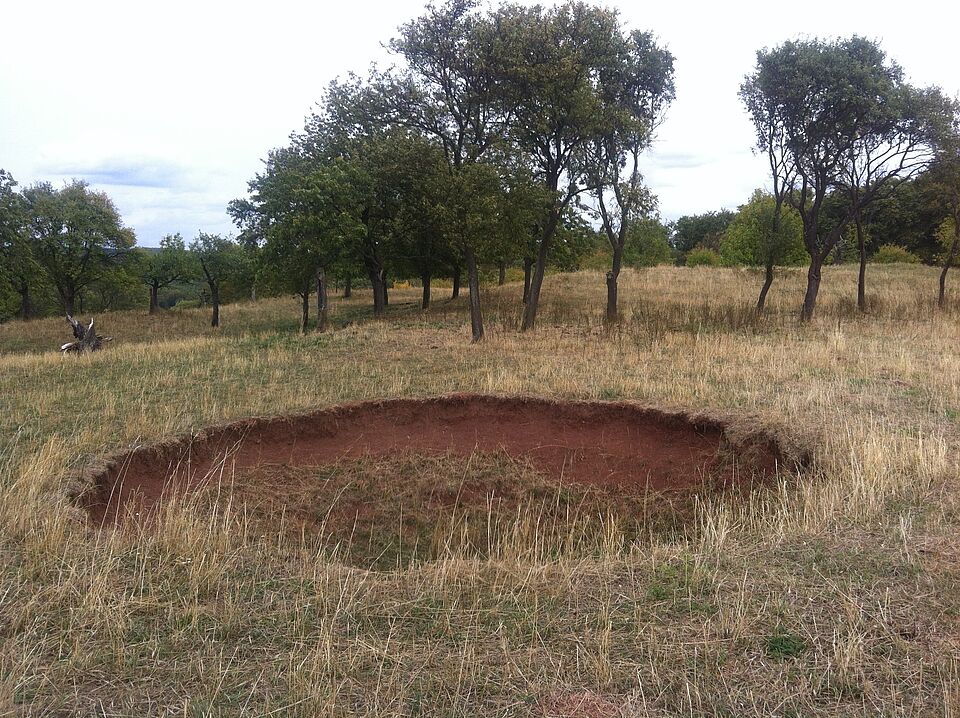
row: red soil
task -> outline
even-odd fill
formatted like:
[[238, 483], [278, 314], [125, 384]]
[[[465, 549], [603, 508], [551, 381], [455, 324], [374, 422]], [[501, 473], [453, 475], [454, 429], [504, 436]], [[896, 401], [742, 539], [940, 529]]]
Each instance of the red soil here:
[[150, 510], [168, 493], [196, 488], [223, 462], [227, 472], [268, 464], [285, 466], [319, 466], [362, 456], [391, 456], [399, 452], [466, 455], [501, 450], [513, 457], [527, 459], [548, 477], [611, 489], [668, 491], [686, 489], [708, 482], [730, 486], [771, 476], [788, 457], [771, 434], [709, 416], [672, 413], [628, 403], [564, 402], [533, 398], [457, 394], [427, 399], [395, 399], [349, 404], [295, 416], [247, 419], [150, 446], [140, 446], [84, 470], [78, 501], [96, 524], [110, 524], [129, 510]]

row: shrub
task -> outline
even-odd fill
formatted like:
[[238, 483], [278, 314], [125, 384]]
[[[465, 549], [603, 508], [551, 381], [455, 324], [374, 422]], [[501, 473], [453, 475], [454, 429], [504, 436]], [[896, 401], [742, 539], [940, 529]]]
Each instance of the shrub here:
[[914, 254], [896, 245], [888, 244], [880, 246], [873, 256], [871, 261], [874, 263], [884, 264], [901, 263], [908, 263], [912, 264], [919, 263], [920, 259]]
[[774, 198], [760, 190], [756, 190], [747, 204], [741, 206], [720, 240], [719, 250], [722, 262], [726, 266], [764, 266], [769, 258], [775, 266], [803, 265], [809, 260], [802, 238], [802, 221], [797, 211], [788, 205], [782, 206], [777, 233], [773, 232], [776, 204]]
[[719, 267], [721, 263], [721, 258], [718, 252], [711, 249], [700, 247], [696, 247], [687, 254], [686, 259], [686, 266], [690, 267], [701, 266]]

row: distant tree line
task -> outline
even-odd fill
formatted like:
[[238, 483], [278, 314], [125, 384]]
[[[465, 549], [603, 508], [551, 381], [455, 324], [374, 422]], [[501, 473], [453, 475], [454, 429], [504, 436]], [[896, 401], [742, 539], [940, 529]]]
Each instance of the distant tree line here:
[[[201, 232], [189, 243], [179, 234], [165, 235], [156, 247], [136, 247], [133, 231], [125, 227], [112, 201], [77, 179], [56, 190], [46, 182], [20, 190], [10, 174], [0, 169], [0, 320], [13, 318], [30, 319], [66, 312], [91, 313], [144, 306], [151, 315], [175, 305], [182, 307], [210, 306], [212, 325], [219, 325], [219, 307], [222, 302], [294, 293], [302, 299], [301, 329], [306, 330], [316, 277], [311, 264], [281, 242], [256, 243], [243, 231], [236, 239]], [[441, 245], [431, 246], [414, 235], [397, 233], [382, 245], [382, 259], [392, 272], [391, 281], [411, 280], [422, 287], [422, 306], [429, 306], [433, 278], [444, 277], [452, 286], [451, 299], [460, 296], [463, 262]], [[572, 213], [559, 228], [550, 266], [558, 271], [606, 267], [610, 252], [606, 236], [578, 215]], [[667, 228], [655, 215], [638, 221], [627, 237], [623, 257], [624, 266], [647, 266], [671, 260]], [[346, 252], [330, 265], [330, 278], [347, 297], [357, 287], [371, 288], [370, 279], [362, 275], [362, 263]], [[514, 278], [524, 265], [520, 260], [504, 258], [488, 265], [484, 280], [504, 284], [509, 267]], [[325, 300], [320, 296], [319, 325], [323, 329]], [[532, 261], [525, 264], [528, 283]]]

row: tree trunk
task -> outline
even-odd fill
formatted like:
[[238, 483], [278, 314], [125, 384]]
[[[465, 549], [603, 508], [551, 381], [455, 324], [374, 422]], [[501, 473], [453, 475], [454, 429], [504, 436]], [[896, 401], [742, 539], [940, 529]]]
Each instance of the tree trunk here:
[[459, 265], [454, 267], [453, 277], [452, 279], [453, 285], [451, 298], [454, 299], [458, 298], [460, 294], [461, 273], [461, 269]]
[[316, 273], [317, 307], [317, 315], [316, 332], [325, 332], [328, 327], [328, 292], [326, 276], [324, 267], [319, 267]]
[[535, 328], [540, 294], [545, 273], [546, 264], [552, 239], [559, 220], [559, 211], [553, 210], [542, 235], [533, 274], [527, 303], [524, 309], [521, 331], [527, 331]]
[[158, 294], [159, 287], [155, 284], [151, 284], [149, 288], [150, 290], [150, 295], [149, 314], [153, 315], [159, 311]]
[[301, 299], [301, 316], [299, 326], [299, 334], [306, 334], [309, 320], [309, 301], [310, 297], [309, 286], [308, 284], [303, 291], [298, 292]]
[[954, 239], [940, 274], [939, 283], [938, 307], [942, 309], [945, 305], [945, 282], [948, 271], [952, 265], [956, 258], [957, 254], [960, 249], [960, 226], [956, 226]]
[[348, 274], [345, 278], [344, 283], [343, 294], [343, 298], [350, 298], [352, 295], [352, 276]]
[[502, 286], [505, 284], [506, 276], [506, 266], [505, 262], [501, 261], [498, 267], [499, 271], [498, 278], [498, 286]]
[[217, 283], [210, 283], [212, 311], [211, 327], [220, 327], [220, 303], [219, 288]]
[[867, 260], [865, 240], [861, 219], [858, 213], [855, 219], [855, 223], [859, 254], [858, 294], [858, 309], [861, 313], [866, 311], [865, 288], [865, 276]]
[[622, 255], [623, 251], [622, 247], [615, 247], [613, 251], [612, 265], [611, 270], [607, 272], [606, 277], [607, 294], [606, 321], [609, 324], [615, 323], [618, 318], [618, 279], [622, 266]]
[[762, 286], [760, 292], [756, 307], [756, 311], [759, 315], [764, 311], [766, 298], [769, 291], [774, 280], [774, 264], [772, 259], [768, 259], [765, 266], [765, 278]]
[[525, 304], [528, 302], [530, 289], [531, 277], [531, 272], [533, 264], [533, 259], [526, 256], [523, 260], [524, 279], [523, 290], [523, 303]]
[[252, 303], [257, 301], [257, 286], [255, 280], [251, 285], [250, 299]]
[[387, 274], [385, 269], [381, 270], [382, 278], [382, 282], [383, 304], [386, 308], [389, 304], [389, 294], [388, 281]]
[[422, 299], [421, 308], [424, 310], [429, 309], [431, 289], [431, 276], [428, 272], [421, 276], [422, 288]]
[[369, 273], [373, 294], [374, 316], [379, 317], [383, 315], [386, 307], [384, 274], [382, 270], [376, 268], [372, 268]]
[[465, 248], [464, 253], [468, 271], [469, 295], [470, 311], [472, 335], [472, 342], [476, 343], [480, 341], [484, 338], [484, 333], [480, 299], [479, 279], [477, 266], [474, 254], [472, 248]]
[[801, 321], [806, 322], [811, 320], [814, 314], [821, 278], [821, 272], [823, 261], [823, 257], [818, 255], [812, 255], [810, 265], [808, 271], [808, 281], [801, 313]]
[[31, 318], [32, 310], [29, 287], [29, 284], [23, 282], [17, 290], [20, 297], [20, 305], [18, 313], [21, 320], [27, 320]]

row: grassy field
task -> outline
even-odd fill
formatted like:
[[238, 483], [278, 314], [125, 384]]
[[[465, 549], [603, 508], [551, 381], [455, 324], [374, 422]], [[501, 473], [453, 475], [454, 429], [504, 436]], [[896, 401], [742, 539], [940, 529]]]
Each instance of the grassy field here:
[[[97, 321], [116, 341], [95, 356], [61, 357], [54, 349], [70, 337], [62, 319], [0, 325], [0, 715], [551, 716], [960, 715], [960, 488], [957, 450], [960, 427], [960, 305], [935, 311], [936, 269], [891, 265], [868, 272], [869, 315], [857, 315], [855, 267], [828, 268], [815, 322], [798, 325], [803, 273], [791, 270], [775, 283], [764, 318], [752, 314], [759, 277], [747, 271], [663, 267], [625, 274], [620, 284], [625, 321], [609, 332], [602, 328], [604, 285], [599, 272], [548, 277], [538, 331], [519, 335], [519, 285], [492, 288], [485, 294], [488, 341], [471, 347], [465, 300], [438, 300], [427, 313], [416, 309], [417, 289], [394, 291], [387, 321], [370, 321], [367, 295], [333, 302], [331, 334], [296, 335], [297, 301], [278, 299], [224, 307], [222, 329], [209, 329], [207, 311], [106, 313]], [[569, 541], [520, 518], [511, 538], [481, 559], [449, 540], [437, 560], [368, 571], [329, 553], [248, 530], [236, 515], [188, 502], [164, 514], [154, 531], [95, 532], [66, 498], [62, 479], [81, 458], [239, 417], [295, 411], [363, 398], [434, 395], [457, 390], [596, 399], [633, 399], [670, 408], [735, 412], [790, 435], [815, 453], [814, 469], [746, 502], [705, 502], [683, 534], [630, 536], [600, 521], [591, 540]], [[432, 462], [424, 471], [464, 470], [457, 462]]]

